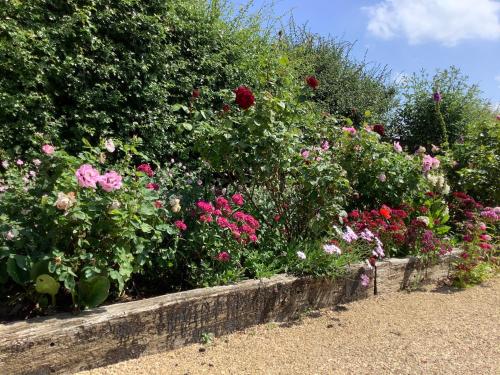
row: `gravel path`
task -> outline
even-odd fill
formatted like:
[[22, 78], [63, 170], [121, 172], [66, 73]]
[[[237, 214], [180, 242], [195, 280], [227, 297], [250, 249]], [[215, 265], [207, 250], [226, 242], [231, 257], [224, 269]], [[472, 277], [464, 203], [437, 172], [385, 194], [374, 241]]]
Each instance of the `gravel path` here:
[[298, 322], [286, 325], [266, 324], [216, 339], [209, 346], [193, 345], [173, 351], [145, 357], [80, 374], [132, 374], [136, 375], [177, 374], [336, 374], [465, 374], [469, 375], [500, 374], [500, 277], [485, 284], [462, 291], [443, 289], [391, 294], [352, 303], [336, 309], [312, 313]]

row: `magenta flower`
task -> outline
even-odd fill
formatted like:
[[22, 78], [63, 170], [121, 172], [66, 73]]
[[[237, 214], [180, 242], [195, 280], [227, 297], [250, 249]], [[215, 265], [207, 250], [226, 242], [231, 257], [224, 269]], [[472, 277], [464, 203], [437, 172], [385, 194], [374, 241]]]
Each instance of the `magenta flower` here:
[[301, 155], [303, 159], [307, 159], [308, 158], [310, 153], [309, 152], [308, 150], [303, 150], [302, 152], [301, 150]]
[[143, 172], [144, 173], [150, 177], [151, 177], [155, 174], [154, 173], [150, 165], [151, 164], [145, 163], [143, 164], [142, 164], [137, 167], [137, 171]]
[[196, 204], [198, 208], [202, 210], [204, 212], [209, 214], [213, 213], [214, 209], [213, 205], [211, 203], [204, 201], [198, 201]]
[[321, 143], [321, 148], [323, 151], [327, 151], [328, 150], [330, 146], [328, 141], [326, 140]]
[[235, 193], [231, 198], [234, 204], [239, 205], [237, 206], [242, 206], [244, 203], [244, 199], [242, 195], [238, 193]]
[[118, 173], [114, 171], [110, 171], [100, 177], [98, 182], [101, 187], [104, 191], [109, 192], [120, 189], [122, 185], [122, 178]]
[[433, 93], [433, 100], [438, 103], [439, 102], [442, 100], [442, 96], [440, 92], [438, 91], [437, 91]]
[[81, 187], [92, 188], [96, 188], [96, 183], [100, 180], [100, 175], [98, 171], [88, 164], [84, 164], [77, 169], [75, 173], [78, 183]]
[[178, 221], [175, 221], [174, 225], [181, 231], [185, 231], [187, 229], [187, 225], [181, 220], [176, 220]]
[[55, 147], [49, 144], [46, 144], [42, 146], [42, 150], [45, 154], [50, 155], [52, 155], [54, 153], [55, 149]]
[[155, 183], [149, 183], [144, 186], [149, 190], [155, 190], [155, 191], [159, 190], [159, 185]]

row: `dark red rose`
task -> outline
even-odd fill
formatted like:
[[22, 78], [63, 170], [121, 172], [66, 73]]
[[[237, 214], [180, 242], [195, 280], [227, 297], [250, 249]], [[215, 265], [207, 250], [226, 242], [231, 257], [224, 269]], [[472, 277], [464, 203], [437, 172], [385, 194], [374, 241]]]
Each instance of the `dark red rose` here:
[[228, 113], [231, 109], [230, 105], [228, 104], [224, 104], [222, 108], [222, 110], [224, 113]]
[[236, 98], [235, 100], [239, 107], [245, 110], [246, 110], [252, 106], [253, 106], [255, 102], [255, 98], [252, 92], [248, 87], [244, 86], [239, 86], [238, 88], [234, 90], [235, 95], [236, 93]]
[[381, 124], [376, 124], [374, 125], [373, 126], [373, 131], [377, 133], [381, 136], [384, 136], [385, 132], [384, 126]]
[[194, 89], [193, 88], [192, 94], [192, 98], [195, 99], [199, 98], [201, 95], [201, 90], [198, 88]]
[[310, 76], [306, 77], [306, 82], [308, 86], [314, 90], [315, 90], [318, 88], [319, 84], [319, 80], [314, 76]]

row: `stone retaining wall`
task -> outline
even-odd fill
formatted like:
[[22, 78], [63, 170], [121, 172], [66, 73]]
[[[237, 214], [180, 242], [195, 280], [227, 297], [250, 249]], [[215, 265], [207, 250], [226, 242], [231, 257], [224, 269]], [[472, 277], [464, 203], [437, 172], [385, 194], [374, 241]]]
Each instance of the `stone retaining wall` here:
[[[244, 281], [235, 285], [192, 290], [136, 301], [105, 306], [84, 312], [76, 316], [62, 314], [51, 317], [0, 325], [0, 374], [65, 374], [103, 366], [125, 360], [172, 349], [191, 343], [199, 342], [202, 334], [211, 332], [218, 336], [261, 323], [294, 319], [306, 310], [338, 305], [373, 295], [373, 287], [364, 288], [359, 283], [361, 273], [368, 272], [362, 263], [349, 267], [345, 275], [337, 280], [302, 278], [280, 275], [268, 279]], [[450, 256], [438, 264], [423, 271], [414, 258], [393, 259], [379, 263], [377, 269], [377, 293], [390, 293], [409, 287], [422, 280], [434, 281], [448, 274]]]

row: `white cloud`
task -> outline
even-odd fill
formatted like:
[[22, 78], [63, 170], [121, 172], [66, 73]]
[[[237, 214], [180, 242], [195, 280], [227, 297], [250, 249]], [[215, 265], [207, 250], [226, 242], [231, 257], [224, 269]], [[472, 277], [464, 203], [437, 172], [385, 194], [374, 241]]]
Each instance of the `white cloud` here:
[[496, 0], [381, 0], [378, 4], [362, 8], [369, 16], [368, 31], [378, 37], [385, 39], [391, 39], [401, 35], [405, 36], [410, 44], [416, 44], [428, 41], [435, 41], [448, 46], [452, 46], [464, 40], [471, 39], [482, 39], [491, 40], [500, 39], [500, 2]]

